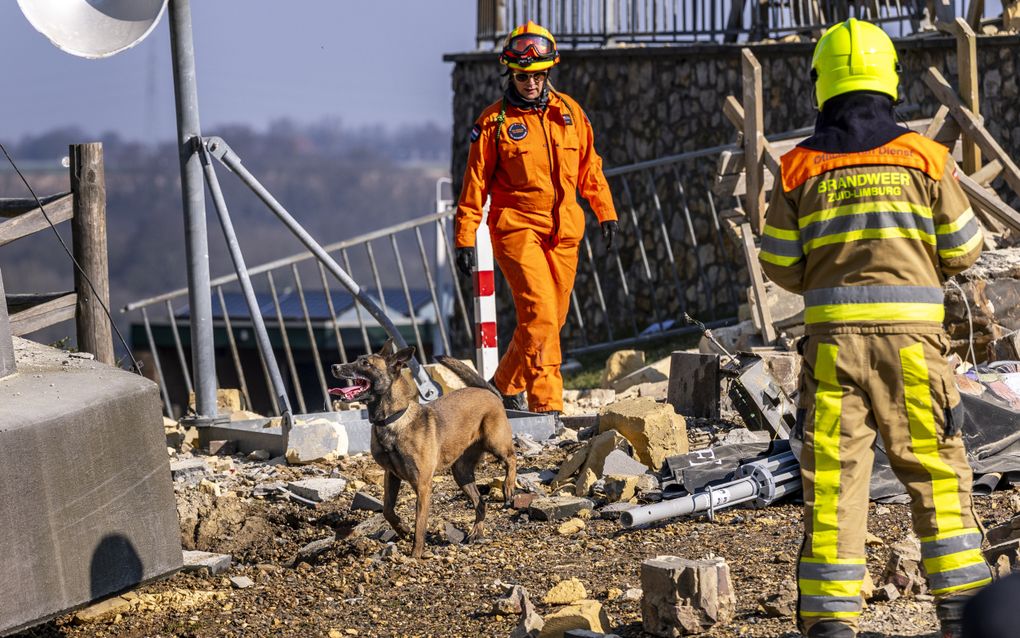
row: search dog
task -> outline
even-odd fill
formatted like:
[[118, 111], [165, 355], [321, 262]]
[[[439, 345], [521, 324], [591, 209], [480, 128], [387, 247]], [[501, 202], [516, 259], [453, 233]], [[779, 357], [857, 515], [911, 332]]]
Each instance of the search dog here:
[[410, 483], [417, 495], [413, 558], [422, 557], [435, 474], [452, 466], [453, 478], [467, 496], [475, 512], [474, 524], [466, 539], [470, 541], [482, 537], [486, 506], [475, 483], [476, 466], [487, 451], [505, 465], [503, 492], [506, 507], [510, 506], [516, 479], [516, 461], [511, 428], [498, 392], [468, 366], [453, 358], [440, 355], [435, 359], [456, 374], [468, 387], [448, 393], [427, 404], [419, 404], [417, 386], [409, 375], [401, 373], [415, 353], [413, 345], [396, 351], [389, 340], [378, 353], [359, 356], [353, 363], [332, 365], [332, 375], [345, 382], [345, 386], [331, 389], [330, 393], [344, 401], [360, 401], [367, 404], [371, 429], [371, 455], [385, 471], [383, 515], [401, 538], [409, 537], [410, 531], [395, 511], [399, 489], [403, 481]]

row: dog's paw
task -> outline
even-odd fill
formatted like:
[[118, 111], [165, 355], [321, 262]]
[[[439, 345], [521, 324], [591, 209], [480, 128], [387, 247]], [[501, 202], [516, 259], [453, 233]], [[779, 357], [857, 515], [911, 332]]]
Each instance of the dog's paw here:
[[395, 531], [400, 539], [405, 540], [411, 538], [413, 534], [409, 528], [405, 524], [401, 524], [395, 527]]
[[483, 525], [479, 524], [474, 526], [466, 536], [466, 542], [470, 543], [482, 539], [484, 536], [484, 531], [482, 526]]

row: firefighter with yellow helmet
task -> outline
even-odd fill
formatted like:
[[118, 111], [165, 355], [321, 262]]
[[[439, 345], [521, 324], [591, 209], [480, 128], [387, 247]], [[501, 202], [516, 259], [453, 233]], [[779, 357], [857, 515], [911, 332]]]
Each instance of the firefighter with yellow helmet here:
[[781, 175], [772, 192], [759, 257], [765, 272], [777, 285], [804, 296], [806, 332], [798, 424], [803, 440], [801, 461], [805, 506], [805, 536], [798, 565], [798, 621], [808, 638], [853, 638], [862, 606], [860, 591], [866, 573], [865, 542], [870, 477], [876, 436], [880, 434], [892, 467], [911, 497], [913, 523], [944, 638], [959, 638], [963, 607], [969, 596], [991, 581], [981, 550], [982, 534], [971, 503], [972, 478], [961, 434], [964, 412], [945, 356], [950, 345], [943, 328], [943, 281], [971, 266], [981, 253], [982, 233], [957, 179], [957, 168], [945, 147], [896, 124], [893, 108], [898, 96], [898, 59], [892, 41], [878, 26], [852, 19], [830, 28], [817, 43], [811, 63], [819, 111], [814, 134], [781, 158]]
[[487, 197], [492, 197], [488, 217], [494, 256], [512, 291], [518, 326], [492, 380], [508, 407], [524, 409], [519, 394], [526, 390], [531, 411], [559, 414], [563, 408], [559, 333], [566, 318], [578, 260], [578, 250], [585, 226], [584, 213], [577, 200], [578, 193], [588, 201], [601, 224], [602, 234], [610, 248], [617, 231], [617, 217], [589, 120], [575, 99], [554, 90], [547, 74], [560, 59], [552, 33], [531, 21], [510, 32], [499, 58], [510, 76], [503, 97], [482, 112], [471, 131], [469, 155], [456, 215], [457, 268], [469, 276], [474, 264], [475, 235]]

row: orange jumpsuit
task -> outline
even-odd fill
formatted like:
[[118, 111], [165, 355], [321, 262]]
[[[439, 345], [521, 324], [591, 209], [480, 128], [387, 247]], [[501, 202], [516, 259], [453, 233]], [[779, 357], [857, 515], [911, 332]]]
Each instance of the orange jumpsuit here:
[[504, 122], [497, 124], [504, 101], [498, 101], [484, 110], [472, 129], [469, 155], [456, 217], [456, 247], [473, 247], [486, 198], [492, 196], [488, 218], [495, 259], [511, 287], [517, 316], [517, 327], [497, 369], [493, 383], [506, 395], [526, 390], [531, 411], [562, 411], [561, 353], [559, 335], [566, 318], [578, 260], [578, 247], [584, 231], [584, 213], [577, 200], [577, 191], [589, 202], [600, 223], [617, 219], [609, 187], [602, 170], [602, 161], [594, 148], [592, 127], [578, 104], [569, 96], [551, 91], [546, 109], [520, 109], [506, 102]]

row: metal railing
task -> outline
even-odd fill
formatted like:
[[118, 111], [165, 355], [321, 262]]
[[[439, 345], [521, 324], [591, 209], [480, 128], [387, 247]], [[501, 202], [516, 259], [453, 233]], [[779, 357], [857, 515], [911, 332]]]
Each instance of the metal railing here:
[[[451, 180], [442, 177], [436, 184], [436, 213], [321, 247], [366, 288], [409, 342], [422, 354], [451, 352], [451, 329], [472, 333], [460, 280], [452, 276], [453, 250], [451, 241], [452, 199], [443, 195]], [[310, 250], [246, 269], [253, 283], [260, 311], [272, 336], [274, 356], [282, 360], [289, 395], [300, 413], [308, 413], [309, 407], [331, 409], [326, 373], [331, 363], [350, 361], [355, 353], [375, 351], [387, 337], [380, 326], [350, 294], [332, 285], [326, 269]], [[129, 303], [122, 312], [137, 312], [168, 417], [185, 413], [189, 398], [173, 391], [167, 379], [172, 377], [188, 396], [194, 391], [189, 371], [188, 347], [181, 326], [187, 327], [187, 288]], [[242, 346], [251, 346], [251, 329], [247, 306], [242, 303], [239, 278], [234, 274], [212, 279], [214, 322], [218, 343], [228, 346], [229, 362], [220, 361], [219, 378], [232, 375], [247, 405], [280, 415], [281, 407], [273, 394], [266, 362], [260, 350], [254, 348], [261, 373], [252, 374], [250, 361], [245, 365]], [[161, 329], [171, 347], [160, 347], [153, 329]], [[266, 388], [267, 405], [258, 405], [261, 394], [252, 387]], [[314, 387], [308, 387], [308, 366], [314, 370]], [[451, 327], [451, 321], [461, 321], [463, 326]]]
[[[554, 33], [560, 47], [605, 46], [626, 42], [660, 43], [706, 41], [724, 42], [757, 41], [797, 33], [816, 34], [826, 27], [852, 17], [883, 24], [894, 35], [906, 35], [935, 20], [927, 14], [928, 9], [926, 0], [531, 0], [478, 0], [478, 16], [476, 42], [479, 48], [498, 48], [510, 30], [529, 19], [539, 23]], [[939, 3], [939, 10], [961, 15], [962, 5], [952, 1], [946, 8]]]

